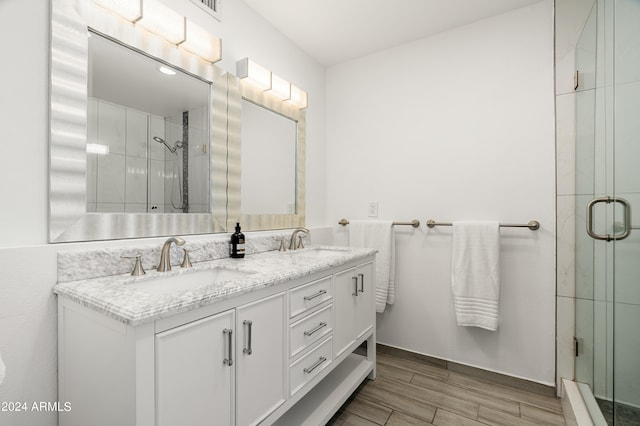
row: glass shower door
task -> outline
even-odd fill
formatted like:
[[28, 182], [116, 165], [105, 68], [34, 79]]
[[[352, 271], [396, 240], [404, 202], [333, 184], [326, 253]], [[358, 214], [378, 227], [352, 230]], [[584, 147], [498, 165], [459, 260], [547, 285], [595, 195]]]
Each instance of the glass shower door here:
[[[630, 225], [640, 223], [640, 0], [615, 0], [612, 7], [613, 63], [612, 75], [614, 176], [614, 196], [628, 200], [631, 207]], [[611, 297], [613, 307], [613, 381], [612, 410], [615, 424], [640, 425], [640, 228], [636, 227], [626, 239], [613, 241], [613, 291]], [[619, 224], [614, 222], [614, 228], [622, 228]]]
[[640, 223], [640, 110], [640, 0], [597, 0], [583, 32], [576, 53], [577, 68], [583, 75], [576, 93], [576, 172], [577, 212], [585, 211], [584, 222], [577, 221], [576, 262], [576, 335], [577, 339], [576, 380], [589, 386], [608, 424], [640, 425], [640, 228], [631, 225]]

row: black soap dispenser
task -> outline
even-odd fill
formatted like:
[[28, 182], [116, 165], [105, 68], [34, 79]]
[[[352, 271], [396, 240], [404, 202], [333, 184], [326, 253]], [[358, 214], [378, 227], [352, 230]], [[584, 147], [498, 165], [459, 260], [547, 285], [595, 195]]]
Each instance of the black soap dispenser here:
[[243, 258], [245, 255], [245, 235], [241, 232], [241, 228], [239, 223], [237, 223], [235, 229], [235, 233], [231, 234], [230, 245], [230, 258]]

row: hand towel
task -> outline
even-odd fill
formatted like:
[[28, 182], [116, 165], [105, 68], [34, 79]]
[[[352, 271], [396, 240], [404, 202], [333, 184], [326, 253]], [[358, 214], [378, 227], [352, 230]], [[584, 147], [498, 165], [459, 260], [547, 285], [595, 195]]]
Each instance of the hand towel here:
[[458, 325], [479, 327], [493, 331], [497, 330], [499, 311], [500, 263], [500, 246], [499, 223], [492, 221], [484, 222], [453, 222], [453, 244], [451, 281], [455, 312]]
[[377, 250], [375, 274], [376, 274], [376, 312], [381, 313], [385, 310], [386, 304], [393, 304], [395, 299], [395, 239], [393, 221], [363, 221], [351, 220], [349, 226], [349, 245], [352, 247], [372, 248]]

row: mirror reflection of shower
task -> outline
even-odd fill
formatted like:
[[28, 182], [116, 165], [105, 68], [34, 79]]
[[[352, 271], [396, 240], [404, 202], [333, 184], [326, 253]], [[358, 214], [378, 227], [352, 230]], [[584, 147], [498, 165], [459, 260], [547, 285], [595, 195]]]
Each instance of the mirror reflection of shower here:
[[207, 108], [196, 108], [167, 115], [157, 115], [119, 105], [99, 99], [90, 98], [88, 104], [87, 141], [87, 212], [110, 213], [205, 213], [209, 211], [210, 167], [208, 143], [209, 137], [209, 117]]
[[[149, 57], [94, 33], [89, 39], [87, 97], [86, 212], [94, 213], [208, 213], [210, 209], [210, 162], [209, 151], [211, 117], [210, 83], [180, 71], [169, 79], [157, 70], [161, 64]], [[174, 173], [175, 163], [179, 161], [180, 172]], [[172, 203], [171, 184], [180, 187], [173, 190], [174, 198]], [[155, 135], [164, 141], [153, 140]]]
[[171, 176], [171, 204], [174, 209], [185, 210], [185, 206], [183, 190], [183, 177], [182, 179], [183, 171], [183, 157], [177, 154], [178, 149], [184, 148], [187, 144], [187, 142], [181, 141], [176, 141], [172, 147], [162, 138], [154, 135], [153, 140], [164, 145], [175, 157], [173, 161], [173, 172]]
[[176, 153], [177, 149], [183, 148], [187, 143], [182, 141], [176, 141], [173, 147], [169, 146], [166, 141], [162, 138], [157, 136], [153, 136], [154, 141], [164, 144], [171, 153], [174, 154]]

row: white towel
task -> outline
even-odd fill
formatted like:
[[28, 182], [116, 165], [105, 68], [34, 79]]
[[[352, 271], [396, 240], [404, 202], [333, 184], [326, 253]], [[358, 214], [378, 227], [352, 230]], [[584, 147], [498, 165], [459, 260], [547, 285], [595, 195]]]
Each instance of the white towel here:
[[499, 223], [492, 221], [488, 222], [453, 222], [453, 246], [451, 280], [455, 311], [458, 325], [479, 327], [494, 331], [498, 328], [500, 273], [500, 246]]
[[376, 312], [381, 313], [385, 311], [386, 304], [393, 304], [395, 299], [395, 240], [394, 229], [392, 221], [359, 221], [355, 220], [350, 222], [349, 227], [349, 245], [352, 247], [360, 247], [376, 249], [377, 250], [375, 274], [376, 274]]

